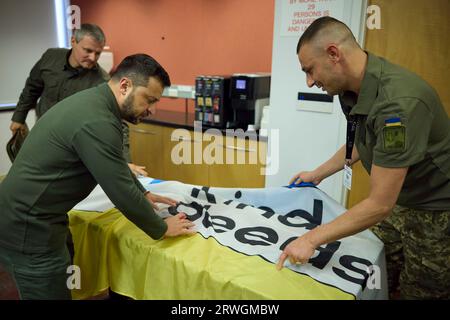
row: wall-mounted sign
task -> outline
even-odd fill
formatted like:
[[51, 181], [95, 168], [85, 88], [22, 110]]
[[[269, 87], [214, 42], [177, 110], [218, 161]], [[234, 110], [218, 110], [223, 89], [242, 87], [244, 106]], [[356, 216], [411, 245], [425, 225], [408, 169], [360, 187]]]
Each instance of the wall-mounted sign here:
[[297, 37], [301, 35], [312, 22], [318, 18], [325, 16], [331, 16], [340, 20], [343, 18], [343, 8], [344, 10], [343, 0], [283, 0], [282, 9], [282, 17], [281, 36], [293, 36]]

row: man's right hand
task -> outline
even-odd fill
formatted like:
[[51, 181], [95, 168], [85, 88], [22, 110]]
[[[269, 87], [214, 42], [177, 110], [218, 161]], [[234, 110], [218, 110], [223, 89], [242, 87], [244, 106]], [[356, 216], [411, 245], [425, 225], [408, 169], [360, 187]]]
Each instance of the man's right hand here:
[[166, 222], [168, 227], [166, 233], [165, 232], [165, 237], [173, 237], [186, 234], [193, 234], [197, 231], [193, 230], [193, 228], [195, 226], [192, 222], [187, 219], [186, 218], [186, 214], [184, 213], [178, 213], [177, 215], [166, 218], [165, 221]]
[[302, 171], [290, 179], [289, 185], [293, 183], [298, 184], [302, 182], [309, 182], [314, 184], [315, 185], [319, 185], [322, 180], [316, 172], [317, 171]]
[[19, 130], [21, 131], [22, 135], [25, 135], [26, 133], [26, 125], [24, 124], [12, 121], [10, 126], [10, 130], [11, 130], [13, 135]]

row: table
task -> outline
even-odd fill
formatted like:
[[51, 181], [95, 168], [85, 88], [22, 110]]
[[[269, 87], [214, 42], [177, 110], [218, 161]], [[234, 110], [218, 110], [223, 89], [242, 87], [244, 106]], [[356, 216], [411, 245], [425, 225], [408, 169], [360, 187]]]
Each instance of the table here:
[[[73, 298], [81, 299], [96, 295], [109, 288], [117, 293], [137, 299], [224, 299], [228, 300], [247, 299], [340, 299], [382, 299], [387, 297], [385, 274], [384, 252], [382, 244], [375, 236], [368, 231], [341, 241], [339, 249], [332, 251], [331, 257], [320, 267], [316, 264], [311, 263], [296, 270], [285, 268], [277, 272], [271, 255], [263, 252], [255, 254], [235, 247], [222, 238], [226, 232], [216, 225], [191, 236], [153, 240], [128, 220], [116, 209], [98, 210], [102, 212], [82, 211], [76, 208], [69, 214], [76, 252], [74, 262], [81, 269], [81, 290], [73, 290]], [[215, 195], [218, 205], [220, 195], [230, 199], [232, 194], [238, 195], [237, 190], [176, 184], [165, 183], [158, 186], [143, 185], [148, 189], [163, 191], [175, 187], [178, 193], [187, 194], [183, 201], [192, 202], [192, 190], [198, 190], [196, 201], [203, 204], [209, 196]], [[357, 277], [361, 271], [354, 270], [361, 261], [369, 261], [380, 268], [382, 277], [381, 281], [382, 287], [377, 290], [369, 290], [350, 282], [346, 283], [344, 278], [354, 278], [353, 282], [363, 281]], [[248, 203], [250, 198], [256, 199], [254, 203], [269, 201], [276, 207], [275, 200], [267, 199], [267, 194], [273, 194], [280, 199], [281, 195], [296, 196], [300, 194], [285, 188], [278, 188], [269, 190], [241, 189], [239, 199]], [[328, 204], [324, 202], [324, 214], [322, 221], [326, 222], [334, 217], [324, 215], [331, 210]], [[290, 217], [282, 221], [301, 221], [299, 217]], [[321, 249], [325, 256], [331, 252], [329, 246]], [[262, 225], [262, 219], [251, 217], [255, 224]], [[308, 190], [315, 193], [315, 199], [320, 195], [321, 190]], [[278, 250], [273, 250], [273, 258], [279, 255]], [[250, 208], [250, 210], [258, 211], [260, 206]], [[193, 212], [184, 209], [193, 218]], [[355, 260], [348, 262], [348, 258], [353, 256]], [[268, 221], [268, 225], [274, 225], [274, 221]], [[309, 222], [314, 221], [303, 214]], [[218, 213], [210, 211], [211, 215]], [[213, 228], [215, 233], [209, 233]]]

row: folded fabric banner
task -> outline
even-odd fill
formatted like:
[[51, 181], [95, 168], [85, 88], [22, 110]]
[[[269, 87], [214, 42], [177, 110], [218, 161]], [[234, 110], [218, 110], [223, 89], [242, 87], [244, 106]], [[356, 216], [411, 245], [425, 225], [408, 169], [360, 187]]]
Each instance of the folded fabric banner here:
[[[276, 264], [283, 249], [291, 241], [319, 225], [329, 222], [345, 211], [343, 207], [319, 189], [314, 187], [288, 188], [284, 187], [259, 189], [221, 188], [212, 188], [197, 186], [171, 181], [156, 183], [150, 178], [143, 178], [139, 181], [151, 192], [170, 197], [180, 202], [177, 207], [160, 206], [158, 214], [164, 217], [185, 211], [189, 220], [194, 222], [196, 229], [204, 238], [213, 238], [222, 245], [248, 256], [258, 256], [267, 261]], [[386, 276], [383, 243], [368, 230], [355, 235], [333, 242], [318, 248], [308, 264], [302, 265], [293, 265], [286, 261], [285, 267], [297, 273], [306, 275], [321, 283], [335, 287], [354, 296], [358, 299], [387, 299]], [[90, 196], [76, 206], [74, 210], [103, 211], [114, 207], [99, 186]]]

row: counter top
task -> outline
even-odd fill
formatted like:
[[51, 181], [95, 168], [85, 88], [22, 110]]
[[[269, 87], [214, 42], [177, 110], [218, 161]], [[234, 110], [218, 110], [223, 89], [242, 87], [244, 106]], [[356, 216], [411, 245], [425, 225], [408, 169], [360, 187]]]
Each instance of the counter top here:
[[[195, 114], [192, 112], [177, 111], [161, 110], [157, 110], [156, 114], [143, 119], [142, 122], [145, 123], [161, 125], [174, 128], [181, 128], [189, 130], [194, 130], [194, 126]], [[253, 135], [250, 132], [246, 133], [240, 130], [233, 133], [232, 135], [238, 137], [249, 136]], [[267, 141], [267, 136], [259, 136], [259, 132], [256, 130], [256, 135], [259, 141]], [[227, 130], [234, 130], [232, 129], [224, 129], [214, 128], [220, 130], [224, 135], [228, 133]], [[212, 128], [206, 126], [202, 126], [202, 133]]]

